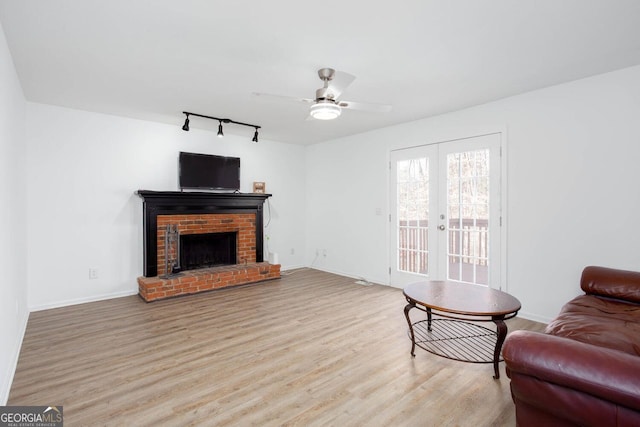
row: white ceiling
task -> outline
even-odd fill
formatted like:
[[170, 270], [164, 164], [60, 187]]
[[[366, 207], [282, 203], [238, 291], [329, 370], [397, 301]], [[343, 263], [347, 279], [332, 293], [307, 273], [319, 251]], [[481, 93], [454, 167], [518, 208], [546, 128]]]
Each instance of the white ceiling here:
[[[183, 110], [260, 125], [260, 138], [300, 144], [309, 144], [452, 111], [539, 88], [640, 64], [640, 1], [636, 0], [340, 0], [307, 1], [297, 0], [0, 0], [0, 18], [26, 98], [30, 101], [180, 125]], [[369, 113], [347, 110], [335, 121], [306, 120], [308, 105], [268, 101], [252, 96], [253, 91], [310, 98], [321, 85], [315, 70], [330, 66], [358, 77], [341, 97], [351, 101], [393, 104], [391, 113]], [[227, 125], [224, 132], [253, 137], [253, 129]], [[193, 118], [191, 128], [216, 129], [217, 122]]]

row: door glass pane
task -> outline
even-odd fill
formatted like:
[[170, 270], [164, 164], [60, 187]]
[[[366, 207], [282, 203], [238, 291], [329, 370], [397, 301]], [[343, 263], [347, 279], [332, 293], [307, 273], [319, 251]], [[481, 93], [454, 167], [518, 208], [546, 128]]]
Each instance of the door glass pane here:
[[478, 150], [456, 153], [447, 155], [447, 195], [448, 229], [447, 256], [448, 262], [447, 279], [483, 285], [488, 285], [489, 281], [488, 275], [489, 213], [489, 149]]
[[416, 159], [402, 160], [397, 162], [397, 248], [397, 269], [401, 271], [428, 275], [428, 241], [429, 189], [429, 164], [427, 158], [418, 158]]

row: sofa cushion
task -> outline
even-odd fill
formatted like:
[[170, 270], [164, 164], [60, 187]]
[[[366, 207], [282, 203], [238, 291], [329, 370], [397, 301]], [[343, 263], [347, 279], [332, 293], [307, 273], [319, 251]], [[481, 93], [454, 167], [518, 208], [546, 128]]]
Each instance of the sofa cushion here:
[[640, 272], [622, 270], [596, 266], [588, 266], [583, 271], [581, 278], [581, 288], [587, 294], [596, 295], [640, 303]]
[[640, 309], [640, 305], [617, 300], [603, 298], [592, 295], [583, 295], [575, 298], [566, 304], [556, 318], [546, 326], [545, 333], [568, 338], [586, 343], [621, 351], [634, 355], [640, 355]]

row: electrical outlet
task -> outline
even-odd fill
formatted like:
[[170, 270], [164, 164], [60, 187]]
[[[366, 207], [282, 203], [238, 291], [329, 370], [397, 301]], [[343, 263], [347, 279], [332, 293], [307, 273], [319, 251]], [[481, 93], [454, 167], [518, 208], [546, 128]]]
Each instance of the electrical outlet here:
[[293, 248], [290, 249], [290, 254], [293, 255], [295, 254], [295, 249]]
[[98, 273], [98, 269], [96, 268], [89, 268], [89, 279], [95, 280], [93, 279], [98, 279], [99, 274]]

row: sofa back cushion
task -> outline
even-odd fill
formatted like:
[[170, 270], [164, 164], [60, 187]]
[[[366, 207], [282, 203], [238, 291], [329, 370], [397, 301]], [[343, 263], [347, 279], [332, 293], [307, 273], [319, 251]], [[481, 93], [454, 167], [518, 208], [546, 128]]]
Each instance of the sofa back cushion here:
[[584, 268], [581, 279], [581, 289], [587, 294], [619, 299], [636, 303], [640, 303], [640, 272], [630, 271], [594, 266]]
[[545, 333], [567, 338], [602, 347], [609, 348], [631, 354], [640, 357], [640, 304], [606, 298], [594, 295], [582, 295], [575, 298], [564, 305], [559, 315], [546, 326]]

